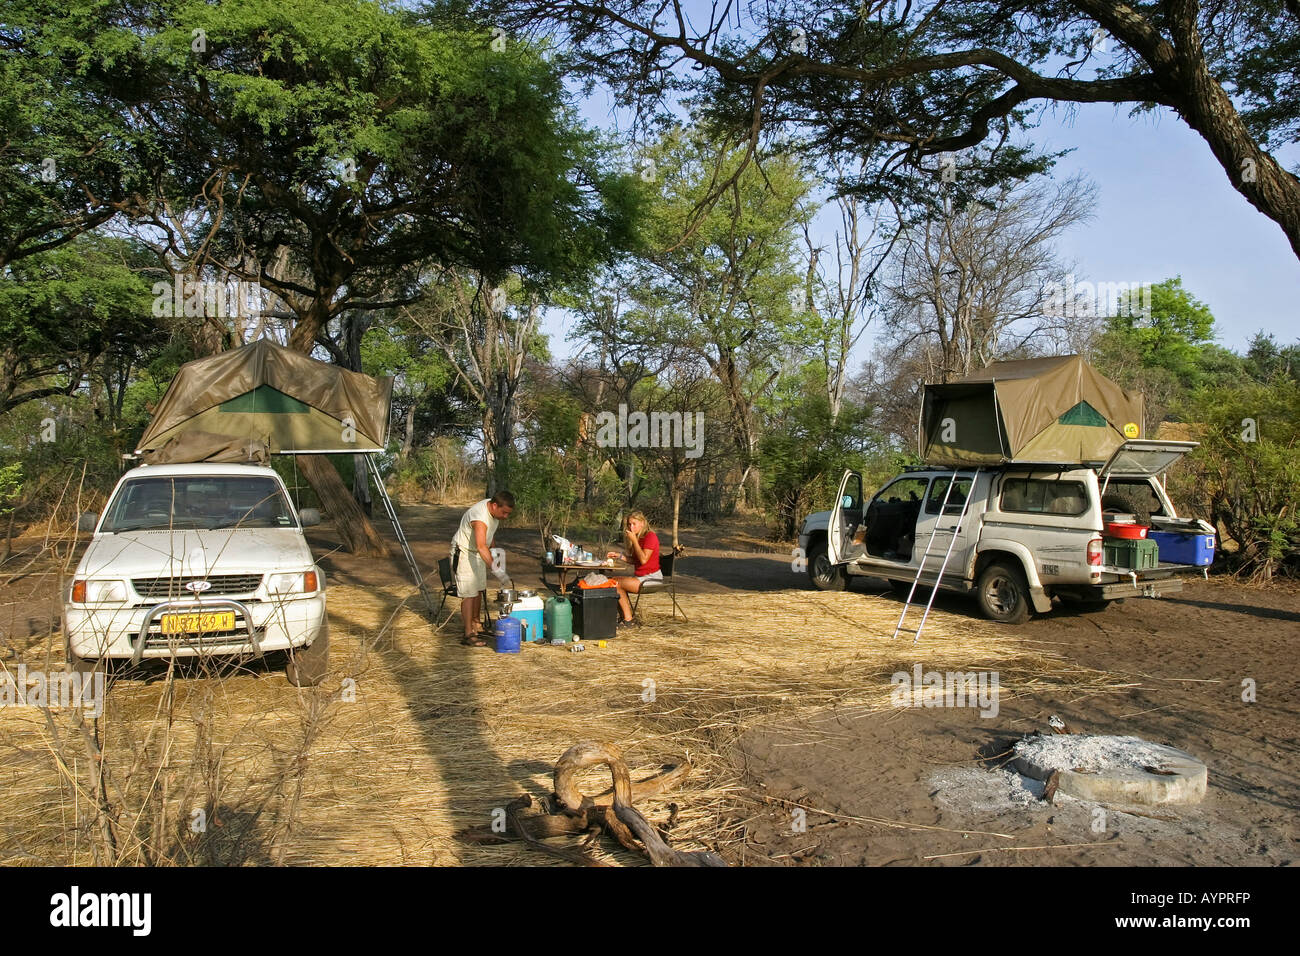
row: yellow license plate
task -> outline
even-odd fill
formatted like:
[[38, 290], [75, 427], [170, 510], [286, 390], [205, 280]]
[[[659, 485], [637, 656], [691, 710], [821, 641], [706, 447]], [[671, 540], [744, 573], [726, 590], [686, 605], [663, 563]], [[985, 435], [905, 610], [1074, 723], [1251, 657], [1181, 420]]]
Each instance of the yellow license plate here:
[[235, 629], [235, 611], [219, 611], [214, 612], [166, 613], [160, 616], [160, 625], [163, 635], [231, 631]]

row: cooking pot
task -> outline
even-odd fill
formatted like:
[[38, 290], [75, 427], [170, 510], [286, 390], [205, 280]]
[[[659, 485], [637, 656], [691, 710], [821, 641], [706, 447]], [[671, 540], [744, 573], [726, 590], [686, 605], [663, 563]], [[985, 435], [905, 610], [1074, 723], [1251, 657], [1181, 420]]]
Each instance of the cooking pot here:
[[516, 589], [510, 588], [503, 588], [499, 590], [496, 603], [504, 605], [512, 605], [518, 600], [521, 595]]

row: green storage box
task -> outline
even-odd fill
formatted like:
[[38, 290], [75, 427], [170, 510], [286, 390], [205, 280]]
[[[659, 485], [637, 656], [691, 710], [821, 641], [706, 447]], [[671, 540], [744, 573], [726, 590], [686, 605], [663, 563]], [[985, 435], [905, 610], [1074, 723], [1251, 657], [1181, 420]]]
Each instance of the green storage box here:
[[1103, 559], [1107, 567], [1120, 567], [1132, 570], [1146, 570], [1155, 569], [1159, 564], [1158, 546], [1155, 541], [1148, 539], [1134, 539], [1104, 538], [1103, 543], [1104, 552]]

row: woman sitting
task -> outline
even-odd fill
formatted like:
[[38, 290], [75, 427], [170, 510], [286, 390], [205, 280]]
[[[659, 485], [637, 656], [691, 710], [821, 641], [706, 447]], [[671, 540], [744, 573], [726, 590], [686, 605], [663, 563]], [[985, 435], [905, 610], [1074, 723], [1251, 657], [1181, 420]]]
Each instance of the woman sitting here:
[[656, 534], [652, 531], [644, 514], [637, 510], [629, 514], [624, 523], [624, 539], [627, 553], [608, 551], [606, 557], [619, 559], [634, 565], [633, 576], [615, 577], [621, 613], [619, 627], [634, 626], [631, 606], [627, 594], [640, 592], [644, 581], [663, 581], [660, 565], [660, 545]]

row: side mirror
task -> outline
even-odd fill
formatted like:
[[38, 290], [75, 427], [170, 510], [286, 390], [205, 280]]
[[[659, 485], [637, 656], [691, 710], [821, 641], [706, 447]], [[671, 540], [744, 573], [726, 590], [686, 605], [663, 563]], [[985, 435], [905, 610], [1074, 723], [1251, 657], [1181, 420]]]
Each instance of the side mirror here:
[[844, 495], [841, 501], [841, 508], [846, 509], [851, 509], [853, 506], [853, 498], [849, 495]]
[[79, 516], [77, 524], [78, 531], [83, 532], [93, 532], [98, 524], [99, 516], [97, 513], [87, 512]]
[[304, 508], [299, 511], [299, 516], [300, 522], [303, 527], [309, 527], [321, 524], [321, 515], [318, 509], [312, 508]]

